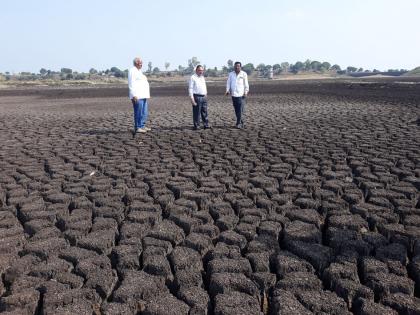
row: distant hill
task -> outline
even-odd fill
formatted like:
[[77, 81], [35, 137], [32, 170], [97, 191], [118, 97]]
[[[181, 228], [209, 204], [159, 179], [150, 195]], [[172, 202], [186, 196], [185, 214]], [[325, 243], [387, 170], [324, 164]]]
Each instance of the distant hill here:
[[420, 76], [420, 67], [417, 67], [412, 70], [404, 74], [404, 76]]

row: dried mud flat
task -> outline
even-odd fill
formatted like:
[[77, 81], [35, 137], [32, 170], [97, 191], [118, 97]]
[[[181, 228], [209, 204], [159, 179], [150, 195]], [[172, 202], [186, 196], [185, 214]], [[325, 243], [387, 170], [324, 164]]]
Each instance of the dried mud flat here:
[[132, 110], [124, 87], [79, 89], [44, 89], [0, 90], [0, 311], [6, 314], [379, 314], [420, 314], [420, 126], [420, 89], [418, 83], [330, 81], [326, 82], [309, 81], [305, 82], [254, 84], [246, 109], [246, 130], [233, 129], [233, 109], [229, 98], [222, 97], [224, 87], [210, 86], [209, 113], [213, 130], [191, 131], [191, 107], [185, 95], [185, 87], [155, 87], [150, 104], [151, 132], [133, 137], [130, 132], [132, 124]]

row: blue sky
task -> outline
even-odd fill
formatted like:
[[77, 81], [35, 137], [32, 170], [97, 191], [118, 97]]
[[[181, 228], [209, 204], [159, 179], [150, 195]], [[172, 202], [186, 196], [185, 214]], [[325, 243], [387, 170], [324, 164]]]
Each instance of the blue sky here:
[[150, 60], [154, 67], [164, 68], [164, 63], [169, 61], [171, 70], [185, 64], [194, 55], [207, 67], [224, 66], [229, 59], [255, 63], [275, 64], [286, 61], [292, 63], [308, 59], [336, 63], [343, 67], [351, 66], [383, 70], [399, 68], [410, 69], [420, 65], [420, 0], [248, 0], [167, 1], [161, 0], [146, 1], [140, 0], [73, 0], [69, 1], [57, 0], [2, 0], [0, 10], [0, 72], [38, 71], [42, 68], [56, 70], [65, 67], [78, 71], [87, 71], [92, 67], [101, 71], [114, 66], [124, 69], [130, 68], [133, 57], [140, 55], [146, 65]]

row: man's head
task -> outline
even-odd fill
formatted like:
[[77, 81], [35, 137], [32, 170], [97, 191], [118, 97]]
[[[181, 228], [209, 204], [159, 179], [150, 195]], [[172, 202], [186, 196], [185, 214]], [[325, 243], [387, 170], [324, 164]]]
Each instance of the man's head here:
[[133, 65], [137, 68], [140, 69], [142, 68], [142, 59], [139, 57], [135, 57], [133, 61]]
[[203, 75], [204, 71], [204, 69], [202, 65], [197, 65], [195, 70], [197, 75], [199, 76]]
[[241, 62], [237, 61], [234, 63], [234, 71], [238, 74], [241, 70]]

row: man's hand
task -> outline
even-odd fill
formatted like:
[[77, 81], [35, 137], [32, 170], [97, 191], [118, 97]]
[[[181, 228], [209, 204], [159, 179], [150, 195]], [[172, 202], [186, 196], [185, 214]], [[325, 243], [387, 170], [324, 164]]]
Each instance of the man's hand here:
[[192, 105], [194, 106], [198, 105], [197, 104], [192, 96], [191, 101]]
[[228, 96], [230, 94], [228, 90], [225, 94], [225, 96]]
[[135, 95], [132, 100], [136, 103], [137, 103], [138, 99]]

